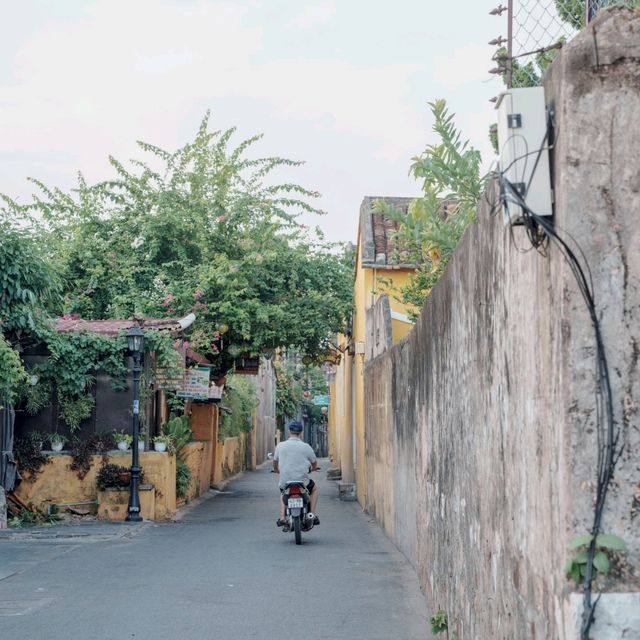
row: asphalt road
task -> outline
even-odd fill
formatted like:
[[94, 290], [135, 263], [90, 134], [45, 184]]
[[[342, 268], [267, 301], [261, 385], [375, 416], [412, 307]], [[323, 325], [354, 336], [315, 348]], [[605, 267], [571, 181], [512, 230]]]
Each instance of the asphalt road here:
[[321, 491], [318, 512], [322, 524], [303, 537], [303, 545], [295, 546], [292, 534], [285, 534], [276, 528], [277, 506], [276, 478], [266, 466], [232, 481], [224, 491], [184, 510], [177, 522], [167, 523], [69, 525], [0, 535], [0, 638], [30, 640], [176, 640], [315, 639], [422, 640], [429, 637], [426, 608], [411, 566], [356, 504], [338, 501], [336, 485], [324, 478], [324, 471], [314, 474]]

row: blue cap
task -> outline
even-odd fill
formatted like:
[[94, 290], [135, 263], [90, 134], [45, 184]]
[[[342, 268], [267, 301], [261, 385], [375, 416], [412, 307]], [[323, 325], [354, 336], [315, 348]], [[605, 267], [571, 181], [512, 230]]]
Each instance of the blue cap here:
[[295, 433], [299, 433], [303, 431], [303, 426], [300, 422], [296, 421], [294, 421], [289, 424], [289, 431]]

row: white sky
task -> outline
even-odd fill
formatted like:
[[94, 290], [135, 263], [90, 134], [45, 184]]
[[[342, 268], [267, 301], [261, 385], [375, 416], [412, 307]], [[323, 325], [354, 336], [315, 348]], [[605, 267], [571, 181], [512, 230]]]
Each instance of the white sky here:
[[110, 154], [122, 160], [141, 156], [134, 143], [140, 139], [171, 150], [191, 140], [206, 109], [211, 109], [214, 128], [238, 127], [237, 141], [259, 132], [266, 135], [253, 153], [275, 154], [306, 161], [304, 168], [291, 170], [287, 178], [324, 194], [318, 205], [329, 215], [305, 222], [320, 225], [330, 240], [355, 240], [359, 205], [364, 195], [417, 196], [419, 186], [407, 175], [411, 157], [433, 141], [428, 101], [445, 97], [464, 133], [482, 153], [487, 162], [492, 158], [486, 132], [495, 115], [489, 99], [501, 91], [501, 82], [486, 72], [494, 65], [487, 41], [506, 32], [506, 19], [487, 15], [497, 0], [233, 0], [19, 0], [0, 0], [2, 15], [0, 31], [0, 191], [27, 202], [34, 188], [25, 180], [28, 175], [68, 190], [80, 169], [91, 182], [112, 175], [107, 159]]

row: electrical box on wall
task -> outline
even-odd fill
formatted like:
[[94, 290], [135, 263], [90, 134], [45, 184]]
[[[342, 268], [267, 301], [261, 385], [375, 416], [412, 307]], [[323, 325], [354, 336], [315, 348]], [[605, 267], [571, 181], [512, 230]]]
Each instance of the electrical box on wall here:
[[[539, 216], [552, 216], [552, 199], [550, 179], [546, 108], [543, 87], [509, 89], [500, 95], [496, 106], [498, 113], [498, 139], [500, 159], [500, 170], [506, 179], [515, 186], [529, 208]], [[505, 224], [518, 224], [522, 218], [522, 206], [509, 202], [507, 197], [504, 207]]]

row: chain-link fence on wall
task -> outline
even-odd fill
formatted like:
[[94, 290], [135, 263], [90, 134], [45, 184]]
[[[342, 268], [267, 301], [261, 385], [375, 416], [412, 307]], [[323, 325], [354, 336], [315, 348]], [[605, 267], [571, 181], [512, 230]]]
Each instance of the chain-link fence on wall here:
[[493, 15], [500, 16], [507, 11], [507, 38], [500, 37], [493, 41], [499, 48], [494, 59], [498, 62], [498, 67], [491, 72], [502, 74], [508, 87], [524, 87], [538, 85], [543, 72], [556, 54], [558, 49], [589, 21], [595, 18], [599, 10], [605, 7], [615, 5], [640, 6], [640, 0], [509, 0], [506, 6], [501, 5], [492, 11]]

